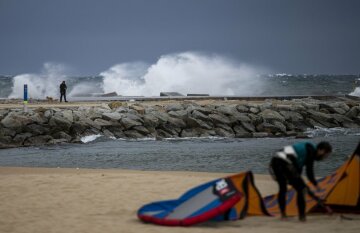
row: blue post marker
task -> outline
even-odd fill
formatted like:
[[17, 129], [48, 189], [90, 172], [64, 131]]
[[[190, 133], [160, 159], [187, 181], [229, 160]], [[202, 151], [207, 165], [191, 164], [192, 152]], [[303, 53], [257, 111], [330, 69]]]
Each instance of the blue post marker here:
[[24, 84], [24, 103], [23, 101], [24, 105], [24, 112], [27, 112], [28, 96], [28, 88], [27, 84]]

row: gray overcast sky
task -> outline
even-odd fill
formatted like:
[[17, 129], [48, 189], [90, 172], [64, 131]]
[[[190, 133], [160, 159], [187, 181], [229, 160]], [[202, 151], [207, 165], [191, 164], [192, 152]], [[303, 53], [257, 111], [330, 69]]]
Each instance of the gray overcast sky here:
[[187, 51], [197, 51], [220, 54], [251, 64], [265, 66], [276, 72], [299, 73], [331, 73], [360, 74], [360, 0], [216, 0], [0, 0], [0, 74], [15, 74], [39, 71], [45, 62], [58, 62], [69, 66], [78, 74], [97, 74], [118, 63], [133, 61], [144, 61], [152, 64], [163, 54]]

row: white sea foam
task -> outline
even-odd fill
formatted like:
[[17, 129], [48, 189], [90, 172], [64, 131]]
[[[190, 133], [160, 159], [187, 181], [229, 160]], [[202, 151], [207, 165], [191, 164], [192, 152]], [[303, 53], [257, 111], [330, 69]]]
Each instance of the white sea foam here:
[[45, 63], [42, 72], [39, 74], [24, 74], [18, 75], [13, 78], [13, 85], [11, 95], [10, 93], [9, 98], [23, 98], [23, 90], [24, 84], [28, 84], [28, 97], [31, 98], [42, 99], [47, 97], [45, 96], [51, 96], [53, 97], [59, 93], [59, 86], [62, 81], [66, 80], [65, 72], [66, 68], [60, 64], [49, 63]]
[[98, 86], [97, 88], [94, 84], [86, 83], [79, 83], [71, 87], [71, 89], [68, 94], [68, 96], [72, 97], [81, 96], [88, 96], [91, 94], [95, 93], [99, 91]]
[[315, 127], [315, 129], [308, 129], [305, 133], [310, 137], [325, 137], [341, 135], [353, 135], [355, 136], [360, 134], [360, 129], [352, 128], [341, 128], [343, 127], [327, 128]]
[[102, 135], [98, 134], [96, 135], [91, 135], [85, 136], [80, 139], [83, 143], [88, 143], [93, 141], [100, 137], [102, 137]]
[[[45, 99], [47, 96], [55, 98], [59, 98], [60, 93], [59, 88], [61, 81], [69, 81], [68, 72], [68, 68], [62, 64], [50, 63], [45, 63], [41, 72], [36, 74], [22, 74], [18, 75], [13, 78], [13, 82], [12, 91], [8, 98], [23, 98], [23, 90], [24, 84], [28, 84], [28, 97], [36, 99]], [[99, 87], [91, 83], [82, 82], [77, 84], [73, 86], [68, 86], [67, 96], [71, 97], [74, 96], [88, 95], [99, 91]]]
[[237, 63], [227, 58], [217, 55], [205, 55], [200, 53], [190, 52], [183, 52], [185, 53], [172, 54], [161, 56], [159, 60], [154, 64], [150, 66], [140, 62], [119, 64], [114, 66], [100, 74], [103, 78], [103, 89], [105, 93], [112, 92], [116, 92], [121, 95], [134, 96], [158, 96], [160, 92], [169, 92], [173, 91], [185, 94], [192, 93], [204, 93], [214, 95], [248, 95], [261, 92], [262, 88], [262, 83], [258, 78], [258, 74], [264, 73], [264, 69], [250, 65]]
[[191, 137], [175, 138], [163, 138], [163, 140], [172, 141], [179, 141], [196, 140], [200, 140], [198, 141], [205, 140], [214, 141], [223, 140], [227, 140], [230, 138], [223, 137], [211, 136], [207, 136], [205, 137]]
[[360, 87], [356, 87], [354, 91], [349, 94], [349, 95], [356, 96], [360, 97]]

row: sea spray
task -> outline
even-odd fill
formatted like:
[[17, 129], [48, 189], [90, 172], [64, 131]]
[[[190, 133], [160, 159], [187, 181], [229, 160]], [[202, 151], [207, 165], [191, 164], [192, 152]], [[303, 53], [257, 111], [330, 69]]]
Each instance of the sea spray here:
[[360, 87], [356, 87], [354, 91], [349, 94], [349, 95], [356, 96], [360, 97]]
[[83, 143], [88, 143], [93, 141], [100, 137], [102, 137], [102, 135], [98, 134], [96, 135], [91, 135], [85, 136], [80, 139]]
[[11, 93], [6, 97], [11, 98], [22, 98], [23, 92], [23, 85], [26, 84], [28, 85], [29, 93], [30, 98], [39, 99], [45, 99], [47, 96], [52, 97], [55, 99], [59, 98], [59, 86], [62, 81], [66, 81], [68, 89], [67, 90], [67, 97], [85, 96], [89, 96], [93, 93], [97, 93], [102, 92], [102, 82], [101, 78], [97, 76], [83, 77], [72, 77], [68, 75], [69, 69], [65, 65], [53, 63], [45, 63], [41, 72], [32, 74], [22, 74], [12, 77], [12, 84]]
[[64, 66], [60, 64], [49, 63], [45, 63], [42, 72], [39, 74], [21, 74], [14, 77], [13, 82], [12, 91], [8, 98], [23, 98], [23, 88], [24, 84], [28, 84], [29, 96], [31, 98], [35, 98], [39, 99], [46, 98], [47, 95], [52, 97], [58, 95], [59, 91], [59, 86], [62, 80], [66, 80], [65, 71], [66, 70]]
[[185, 53], [172, 54], [161, 56], [159, 60], [153, 65], [147, 66], [143, 63], [125, 63], [114, 66], [100, 74], [103, 78], [103, 88], [104, 92], [116, 92], [122, 95], [135, 96], [141, 95], [144, 96], [158, 96], [161, 91], [176, 91], [184, 94], [191, 93], [205, 93], [213, 95], [252, 95], [254, 92], [259, 93], [263, 87], [262, 83], [259, 79], [259, 74], [264, 73], [264, 69], [244, 64], [239, 64], [225, 57], [217, 55], [205, 55], [200, 53], [190, 52], [183, 52]]

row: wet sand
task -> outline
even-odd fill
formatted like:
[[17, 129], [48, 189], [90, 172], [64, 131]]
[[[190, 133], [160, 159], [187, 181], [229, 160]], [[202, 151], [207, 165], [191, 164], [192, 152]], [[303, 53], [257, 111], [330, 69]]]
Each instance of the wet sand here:
[[[152, 232], [156, 233], [167, 232], [252, 232], [318, 232], [359, 232], [360, 228], [359, 220], [342, 220], [339, 215], [328, 216], [324, 215], [310, 215], [307, 223], [299, 223], [295, 217], [285, 222], [273, 217], [249, 217], [240, 221], [216, 223], [207, 223], [187, 228], [181, 227], [171, 228], [141, 223], [136, 216], [136, 212], [139, 207], [149, 202], [176, 198], [191, 187], [228, 174], [187, 172], [171, 172], [119, 170], [45, 168], [18, 168], [0, 167], [0, 232], [28, 232], [40, 233], [59, 232], [85, 232], [89, 233], [96, 232]], [[276, 185], [267, 175], [256, 175], [256, 184], [264, 196], [278, 191]]]

